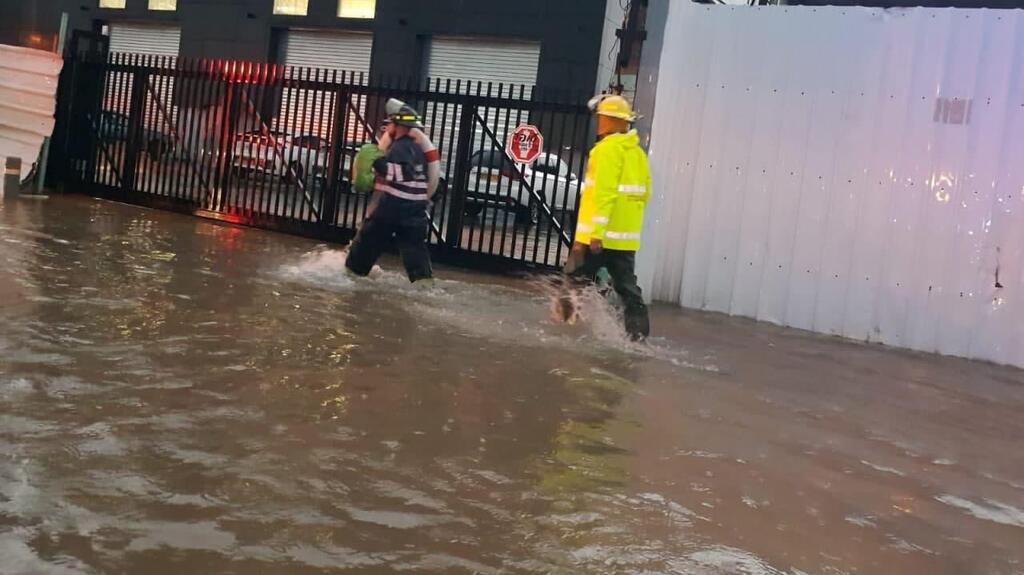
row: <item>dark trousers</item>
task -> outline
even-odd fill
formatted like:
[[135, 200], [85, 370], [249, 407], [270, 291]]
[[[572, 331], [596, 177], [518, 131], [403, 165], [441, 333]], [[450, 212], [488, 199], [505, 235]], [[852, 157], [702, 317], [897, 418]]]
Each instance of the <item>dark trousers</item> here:
[[432, 277], [432, 267], [427, 245], [429, 222], [427, 215], [427, 202], [406, 200], [383, 193], [375, 208], [362, 225], [350, 247], [345, 266], [352, 272], [361, 276], [367, 276], [384, 250], [388, 248], [394, 237], [410, 281], [414, 282]]
[[567, 272], [575, 282], [595, 282], [601, 267], [606, 268], [612, 280], [612, 287], [623, 302], [625, 326], [626, 331], [632, 339], [637, 340], [648, 337], [650, 333], [649, 313], [635, 274], [635, 252], [605, 249], [596, 255], [587, 249], [582, 252], [582, 261], [578, 261], [580, 257], [575, 254]]

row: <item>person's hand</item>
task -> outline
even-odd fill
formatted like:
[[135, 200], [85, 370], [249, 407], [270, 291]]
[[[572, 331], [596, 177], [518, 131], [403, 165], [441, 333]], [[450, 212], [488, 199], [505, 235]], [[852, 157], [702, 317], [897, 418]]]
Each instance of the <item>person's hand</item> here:
[[603, 244], [602, 239], [592, 238], [590, 244], [590, 251], [595, 254], [600, 254], [603, 250]]
[[572, 247], [566, 263], [563, 269], [563, 272], [570, 275], [578, 269], [583, 263], [587, 249], [587, 245], [580, 243], [574, 243]]

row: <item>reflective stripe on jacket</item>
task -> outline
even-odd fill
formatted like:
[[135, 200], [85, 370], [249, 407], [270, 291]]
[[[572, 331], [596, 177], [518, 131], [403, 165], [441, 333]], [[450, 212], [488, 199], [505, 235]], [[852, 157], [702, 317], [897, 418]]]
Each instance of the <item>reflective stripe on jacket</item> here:
[[428, 185], [426, 172], [426, 159], [421, 147], [411, 137], [405, 136], [391, 143], [385, 156], [377, 159], [373, 165], [379, 178], [374, 189], [402, 199], [414, 201], [428, 201]]
[[638, 133], [634, 130], [626, 133], [608, 135], [596, 144], [590, 152], [581, 200], [574, 242], [588, 244], [594, 238], [601, 239], [605, 248], [626, 251], [635, 251], [639, 249], [643, 224], [644, 210], [651, 193], [651, 182], [647, 156], [640, 146]]

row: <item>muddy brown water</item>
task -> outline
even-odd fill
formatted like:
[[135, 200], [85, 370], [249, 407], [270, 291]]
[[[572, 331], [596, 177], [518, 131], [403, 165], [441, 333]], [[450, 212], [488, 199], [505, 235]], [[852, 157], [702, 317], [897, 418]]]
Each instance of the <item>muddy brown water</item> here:
[[292, 237], [78, 197], [0, 203], [0, 573], [290, 574], [335, 573], [1021, 574], [1024, 569], [1024, 376], [1019, 370], [842, 342], [717, 316], [655, 308], [652, 345], [635, 349], [622, 341], [606, 308], [592, 305], [582, 326], [553, 326], [538, 282], [492, 278], [444, 269], [434, 289], [411, 289], [387, 259], [382, 277], [356, 281], [344, 277], [340, 250]]

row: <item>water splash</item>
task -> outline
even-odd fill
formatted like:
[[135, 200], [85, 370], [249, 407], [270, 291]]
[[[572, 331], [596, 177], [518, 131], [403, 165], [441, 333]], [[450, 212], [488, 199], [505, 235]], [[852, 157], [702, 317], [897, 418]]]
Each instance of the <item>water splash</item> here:
[[410, 283], [401, 269], [382, 269], [377, 265], [367, 278], [356, 277], [345, 270], [347, 252], [322, 246], [300, 257], [297, 263], [280, 267], [277, 274], [282, 279], [336, 292], [372, 292], [390, 297], [412, 309], [416, 316], [445, 325], [456, 332], [475, 338], [578, 352], [615, 353], [664, 361], [680, 367], [718, 373], [718, 366], [693, 362], [686, 350], [663, 339], [653, 338], [644, 343], [632, 342], [624, 330], [622, 311], [615, 305], [616, 297], [593, 285], [570, 291], [578, 316], [572, 324], [556, 321], [551, 312], [554, 301], [565, 294], [560, 275], [535, 276], [514, 287], [437, 278], [431, 282]]

